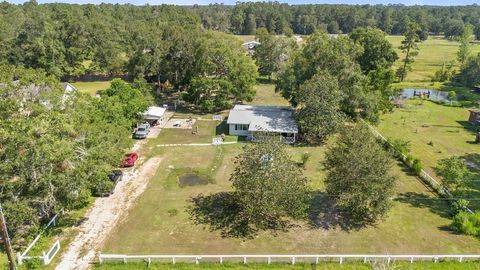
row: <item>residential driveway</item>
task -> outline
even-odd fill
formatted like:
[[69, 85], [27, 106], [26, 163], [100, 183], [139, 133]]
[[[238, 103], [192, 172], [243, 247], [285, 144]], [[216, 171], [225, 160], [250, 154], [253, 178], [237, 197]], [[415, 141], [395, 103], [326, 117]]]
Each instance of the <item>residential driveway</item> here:
[[[90, 268], [90, 264], [94, 261], [97, 254], [103, 242], [108, 236], [112, 229], [119, 220], [128, 214], [128, 211], [135, 201], [145, 190], [151, 177], [156, 173], [161, 161], [161, 157], [153, 157], [146, 161], [140, 168], [136, 168], [125, 170], [123, 180], [118, 183], [112, 195], [104, 198], [97, 198], [93, 206], [87, 213], [83, 222], [78, 228], [78, 234], [69, 247], [62, 247], [67, 249], [63, 254], [60, 262], [55, 269], [58, 270], [82, 270]], [[164, 123], [152, 127], [147, 139], [136, 141], [131, 151], [138, 151], [146, 142], [148, 138], [157, 138], [161, 131], [174, 112], [167, 112]]]
[[103, 241], [107, 238], [110, 232], [118, 221], [124, 218], [135, 201], [145, 190], [151, 177], [156, 173], [161, 161], [161, 157], [153, 157], [144, 163], [142, 167], [138, 169], [134, 169], [125, 173], [122, 181], [119, 182], [111, 196], [103, 198], [97, 198], [93, 206], [88, 212], [85, 217], [85, 221], [78, 227], [78, 233], [76, 237], [63, 255], [60, 263], [57, 265], [56, 270], [84, 270], [90, 268], [90, 264], [94, 261]]

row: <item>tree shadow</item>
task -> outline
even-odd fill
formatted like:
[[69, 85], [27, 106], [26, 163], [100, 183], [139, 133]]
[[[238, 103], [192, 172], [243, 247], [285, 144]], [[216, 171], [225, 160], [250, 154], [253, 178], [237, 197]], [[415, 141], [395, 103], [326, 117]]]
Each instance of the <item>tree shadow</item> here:
[[251, 238], [258, 230], [251, 225], [249, 220], [241, 214], [243, 209], [241, 205], [232, 192], [222, 192], [205, 196], [201, 194], [195, 197], [190, 200], [191, 205], [187, 209], [187, 211], [190, 215], [190, 219], [197, 225], [203, 225], [209, 228], [210, 231], [220, 231], [222, 237]]
[[459, 124], [466, 130], [473, 134], [475, 134], [475, 133], [477, 129], [473, 124], [466, 120], [462, 121], [457, 121], [459, 120], [455, 121]]
[[228, 135], [229, 133], [229, 127], [226, 120], [223, 120], [220, 124], [216, 126], [216, 130], [215, 134], [217, 135], [221, 135], [223, 134]]
[[412, 206], [418, 208], [428, 208], [433, 213], [445, 218], [450, 218], [451, 216], [450, 207], [449, 209], [448, 201], [440, 199], [436, 197], [431, 197], [425, 194], [418, 193], [414, 192], [407, 192], [399, 194], [395, 201], [401, 202]]
[[345, 231], [358, 230], [374, 223], [372, 223], [365, 221], [358, 222], [351, 218], [349, 214], [341, 209], [336, 205], [335, 199], [329, 196], [324, 192], [316, 192], [311, 195], [311, 199], [309, 203], [308, 219], [308, 223], [312, 228], [317, 229], [322, 229], [327, 230], [334, 229], [338, 227]]

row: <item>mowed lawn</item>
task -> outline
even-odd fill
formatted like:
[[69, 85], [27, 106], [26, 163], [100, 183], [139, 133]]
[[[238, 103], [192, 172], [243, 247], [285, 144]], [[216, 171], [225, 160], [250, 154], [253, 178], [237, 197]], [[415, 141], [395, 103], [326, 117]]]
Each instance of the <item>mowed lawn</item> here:
[[[392, 173], [399, 176], [394, 206], [385, 221], [379, 223], [375, 226], [349, 231], [343, 230], [333, 222], [329, 208], [320, 202], [312, 203], [311, 218], [298, 223], [298, 226], [287, 232], [279, 232], [275, 235], [270, 232], [262, 232], [252, 239], [223, 238], [218, 231], [211, 231], [204, 226], [195, 224], [186, 210], [191, 205], [190, 199], [201, 194], [212, 194], [231, 190], [229, 179], [234, 167], [234, 157], [242, 151], [242, 144], [214, 147], [178, 147], [151, 149], [162, 158], [162, 162], [155, 176], [150, 182], [148, 188], [122, 222], [114, 230], [102, 249], [103, 253], [148, 254], [210, 254], [221, 253], [228, 254], [257, 253], [423, 253], [480, 253], [480, 241], [474, 238], [455, 234], [447, 229], [450, 223], [445, 203], [435, 198], [416, 178], [409, 176], [398, 166], [392, 167]], [[307, 165], [306, 174], [315, 188], [321, 192], [323, 187], [321, 162], [325, 148], [294, 148], [289, 149], [296, 157], [307, 150], [313, 157]], [[179, 173], [192, 171], [214, 175], [214, 184], [180, 187], [178, 181]]]
[[83, 92], [91, 95], [94, 96], [96, 95], [98, 91], [108, 89], [110, 86], [110, 82], [112, 81], [93, 81], [91, 82], [79, 82], [71, 83], [81, 92]]
[[[406, 82], [429, 82], [436, 71], [440, 69], [444, 63], [447, 64], [451, 61], [456, 61], [459, 44], [458, 42], [445, 39], [444, 37], [430, 36], [427, 40], [418, 44], [419, 52], [415, 59], [415, 61], [412, 65], [412, 71], [410, 71], [405, 79]], [[403, 36], [387, 36], [387, 38], [392, 44], [399, 55], [399, 59], [394, 66], [395, 69], [404, 63], [400, 61], [404, 58], [404, 55], [399, 48], [403, 39]], [[474, 56], [480, 52], [480, 44], [476, 43], [471, 43], [471, 55]], [[458, 64], [454, 67], [458, 70]]]
[[[231, 190], [229, 178], [234, 169], [234, 158], [241, 153], [244, 142], [233, 145], [197, 147], [161, 147], [155, 146], [173, 138], [192, 141], [191, 134], [181, 132], [175, 133], [173, 129], [166, 137], [160, 137], [147, 143], [144, 155], [162, 157], [162, 161], [156, 174], [151, 180], [147, 189], [120, 224], [118, 224], [102, 248], [102, 253], [149, 254], [193, 254], [298, 253], [393, 253], [405, 254], [462, 253], [480, 253], [480, 240], [467, 236], [454, 234], [449, 228], [451, 222], [447, 205], [436, 197], [416, 178], [408, 174], [401, 165], [395, 164], [392, 168], [392, 173], [398, 176], [394, 205], [387, 218], [374, 226], [351, 230], [342, 229], [333, 217], [335, 213], [329, 203], [323, 199], [324, 185], [323, 181], [325, 173], [322, 164], [326, 147], [289, 147], [288, 151], [298, 163], [302, 154], [306, 152], [312, 154], [305, 170], [305, 176], [309, 178], [311, 187], [319, 194], [316, 200], [312, 200], [308, 218], [298, 222], [297, 226], [286, 232], [261, 232], [253, 238], [245, 238], [222, 237], [220, 231], [211, 231], [208, 226], [195, 224], [187, 210], [191, 205], [191, 199], [201, 194], [208, 195]], [[179, 176], [192, 172], [210, 177], [209, 184], [179, 187]], [[260, 88], [258, 97], [253, 103], [259, 104], [280, 98], [271, 85]], [[211, 134], [215, 133], [216, 127], [210, 126]]]
[[[405, 140], [410, 142], [411, 149], [414, 156], [420, 158], [427, 171], [436, 176], [435, 169], [438, 160], [453, 156], [457, 156], [465, 159], [476, 176], [472, 181], [468, 182], [469, 192], [457, 195], [477, 200], [480, 196], [480, 145], [474, 143], [475, 139], [474, 130], [471, 124], [467, 121], [469, 114], [468, 108], [457, 108], [438, 105], [430, 101], [412, 100], [407, 101], [407, 108], [397, 109], [392, 113], [383, 115], [378, 126], [379, 131], [389, 138], [393, 138]], [[479, 208], [478, 201], [471, 201]]]
[[169, 269], [182, 270], [200, 270], [204, 269], [219, 270], [261, 270], [265, 269], [272, 270], [354, 270], [387, 269], [404, 270], [477, 270], [480, 268], [480, 264], [477, 262], [458, 263], [454, 262], [428, 263], [425, 262], [412, 264], [402, 262], [393, 263], [388, 266], [385, 264], [377, 264], [376, 269], [372, 265], [357, 263], [348, 263], [344, 264], [332, 263], [322, 263], [317, 265], [305, 264], [288, 265], [286, 264], [269, 265], [263, 264], [249, 264], [245, 265], [239, 264], [202, 264], [198, 265], [190, 264], [176, 264], [175, 266], [171, 265], [153, 264], [147, 267], [145, 263], [139, 264], [110, 264], [96, 265], [94, 269], [103, 270], [127, 270], [138, 269], [165, 270]]

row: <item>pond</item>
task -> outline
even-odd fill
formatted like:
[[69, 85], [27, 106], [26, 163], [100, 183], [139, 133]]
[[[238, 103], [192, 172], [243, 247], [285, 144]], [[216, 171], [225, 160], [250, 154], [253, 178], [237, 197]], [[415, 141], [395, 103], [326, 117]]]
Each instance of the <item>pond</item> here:
[[422, 97], [432, 100], [437, 101], [441, 101], [446, 102], [458, 100], [455, 98], [452, 100], [448, 99], [448, 92], [444, 91], [435, 90], [429, 89], [422, 89], [406, 88], [401, 90], [399, 95], [398, 97], [402, 99], [407, 99], [411, 98], [415, 96]]
[[186, 174], [179, 177], [179, 186], [182, 187], [200, 185], [204, 185], [208, 184], [208, 180], [199, 176], [195, 174]]

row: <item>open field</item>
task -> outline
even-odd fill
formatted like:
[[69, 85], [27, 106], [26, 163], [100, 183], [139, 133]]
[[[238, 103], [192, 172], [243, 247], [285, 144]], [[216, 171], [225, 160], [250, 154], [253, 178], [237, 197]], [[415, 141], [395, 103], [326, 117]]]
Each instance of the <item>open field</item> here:
[[79, 82], [71, 83], [81, 92], [87, 93], [93, 96], [100, 90], [104, 90], [109, 88], [110, 86], [110, 81], [95, 81], [91, 82]]
[[[441, 68], [444, 62], [447, 64], [451, 61], [456, 60], [456, 54], [458, 50], [459, 43], [455, 41], [451, 41], [441, 37], [430, 36], [426, 41], [419, 43], [419, 54], [415, 57], [415, 61], [412, 65], [412, 71], [409, 72], [405, 80], [407, 82], [426, 82], [430, 81], [435, 72]], [[396, 68], [402, 64], [401, 60], [404, 56], [398, 48], [403, 38], [402, 36], [388, 36], [387, 38], [392, 44], [396, 50], [399, 56], [399, 60], [395, 63], [394, 68]], [[480, 52], [480, 45], [476, 43], [471, 46], [472, 51], [471, 55], [475, 55]]]
[[[443, 37], [435, 36], [430, 36], [426, 41], [419, 43], [419, 54], [415, 57], [415, 61], [412, 65], [412, 71], [410, 71], [404, 81], [411, 84], [411, 87], [419, 88], [422, 82], [430, 82], [432, 77], [436, 71], [440, 69], [444, 63], [448, 63], [455, 60], [456, 62], [456, 54], [458, 50], [459, 42], [448, 40]], [[387, 36], [387, 40], [390, 41], [397, 52], [399, 57], [398, 61], [395, 63], [394, 68], [398, 68], [402, 63], [401, 61], [404, 56], [399, 47], [404, 36]], [[471, 48], [471, 55], [474, 56], [480, 52], [480, 43], [472, 43]], [[239, 35], [238, 38], [244, 42], [254, 40], [254, 36], [250, 35]], [[456, 67], [458, 70], [458, 65]]]
[[[469, 191], [464, 194], [459, 194], [459, 196], [470, 198], [479, 198], [480, 194], [480, 145], [474, 143], [474, 130], [471, 124], [467, 121], [469, 114], [468, 110], [464, 108], [457, 108], [438, 105], [432, 102], [417, 100], [409, 100], [407, 103], [408, 108], [397, 109], [392, 113], [383, 115], [378, 126], [379, 131], [389, 138], [395, 138], [409, 141], [413, 155], [421, 159], [427, 171], [435, 176], [435, 167], [438, 160], [453, 156], [458, 156], [467, 160], [473, 172], [476, 173], [476, 180], [469, 181]], [[474, 201], [477, 207], [480, 206], [478, 201]]]
[[[147, 189], [122, 223], [118, 225], [102, 249], [102, 253], [148, 254], [209, 254], [222, 253], [226, 254], [257, 253], [395, 253], [480, 253], [480, 240], [470, 237], [452, 233], [449, 229], [450, 222], [447, 205], [436, 197], [413, 176], [409, 175], [402, 166], [396, 165], [391, 170], [399, 178], [393, 207], [387, 218], [374, 226], [349, 230], [341, 226], [347, 225], [333, 218], [334, 212], [328, 199], [325, 199], [323, 181], [324, 173], [321, 162], [324, 158], [325, 147], [290, 147], [289, 151], [295, 161], [300, 161], [301, 154], [308, 151], [312, 155], [306, 167], [305, 172], [317, 194], [311, 205], [309, 217], [299, 223], [288, 232], [261, 232], [253, 238], [243, 239], [231, 237], [222, 237], [220, 231], [211, 231], [203, 225], [195, 225], [187, 210], [191, 204], [190, 200], [200, 194], [208, 195], [231, 190], [229, 177], [233, 170], [234, 157], [242, 151], [242, 143], [215, 147], [155, 147], [167, 138], [161, 136], [156, 140], [149, 141], [146, 146], [144, 156], [160, 155], [164, 158], [156, 174], [151, 180]], [[208, 180], [208, 184], [179, 187], [179, 176], [194, 173]], [[271, 86], [259, 89], [260, 93], [254, 103], [261, 104], [279, 98]], [[167, 137], [190, 141], [191, 134], [176, 133], [172, 131]], [[214, 125], [203, 129], [209, 129], [214, 132]]]
[[[368, 270], [372, 269], [372, 266], [358, 263], [345, 264], [325, 263], [326, 264], [310, 265], [312, 264], [282, 265], [250, 264], [249, 265], [233, 264], [223, 264], [225, 265], [213, 264], [196, 265], [188, 264], [164, 265], [159, 265], [153, 264], [148, 268], [143, 264], [134, 264], [96, 265], [94, 269], [103, 270], [145, 269], [160, 270], [174, 269], [177, 270], [198, 270], [202, 269], [221, 270], [241, 270], [252, 269], [256, 270], [265, 269], [279, 270], [283, 269], [288, 270]], [[382, 264], [377, 266], [378, 269], [413, 270], [475, 270], [479, 269], [480, 265], [478, 262], [466, 263], [457, 263], [444, 262], [440, 263], [417, 263], [413, 264], [401, 263], [397, 263], [390, 265], [390, 268], [381, 268]]]

